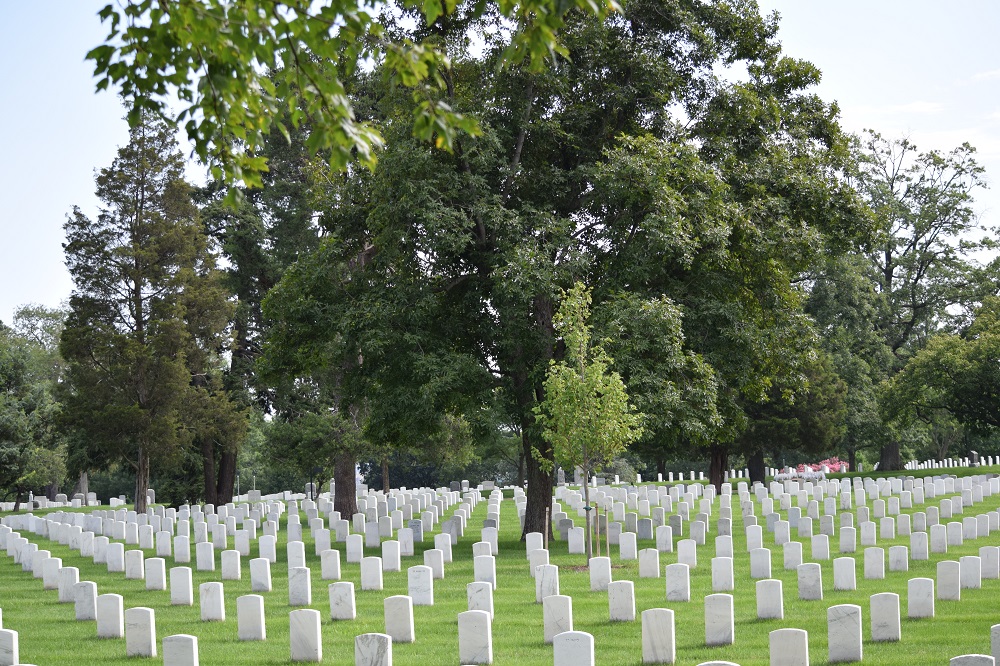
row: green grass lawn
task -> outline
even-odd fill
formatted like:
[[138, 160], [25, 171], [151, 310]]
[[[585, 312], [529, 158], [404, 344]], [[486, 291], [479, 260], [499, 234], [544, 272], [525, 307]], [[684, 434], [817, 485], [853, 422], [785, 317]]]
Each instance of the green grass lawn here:
[[[699, 565], [691, 574], [691, 603], [666, 603], [664, 579], [639, 579], [637, 562], [618, 562], [617, 547], [612, 547], [613, 578], [635, 580], [637, 613], [649, 608], [668, 607], [675, 611], [678, 665], [694, 665], [720, 659], [747, 666], [768, 665], [768, 631], [789, 627], [808, 630], [811, 664], [827, 664], [826, 607], [849, 602], [862, 606], [864, 622], [864, 664], [898, 665], [947, 664], [950, 657], [973, 652], [989, 654], [990, 626], [1000, 622], [1000, 580], [984, 580], [981, 590], [963, 590], [961, 602], [936, 601], [936, 618], [917, 620], [906, 619], [906, 588], [909, 577], [936, 577], [936, 561], [977, 554], [982, 545], [1000, 545], [1000, 534], [979, 538], [924, 562], [910, 562], [909, 572], [888, 572], [884, 580], [863, 580], [863, 548], [856, 552], [858, 591], [833, 591], [832, 560], [823, 561], [824, 600], [799, 602], [795, 571], [784, 571], [781, 550], [765, 527], [763, 544], [772, 550], [772, 576], [783, 581], [785, 620], [756, 620], [755, 582], [749, 578], [749, 562], [742, 522], [737, 515], [733, 521], [736, 633], [734, 646], [705, 648], [703, 596], [710, 594], [716, 510], [707, 544], [698, 550]], [[195, 606], [170, 606], [168, 591], [147, 591], [143, 581], [129, 581], [53, 542], [22, 531], [22, 535], [80, 570], [80, 579], [96, 581], [99, 594], [113, 592], [123, 595], [125, 607], [146, 606], [156, 609], [157, 641], [173, 633], [198, 635], [201, 663], [207, 666], [231, 664], [288, 664], [288, 597], [283, 529], [279, 536], [278, 563], [272, 566], [273, 591], [264, 595], [268, 638], [266, 642], [239, 642], [236, 637], [236, 598], [251, 593], [248, 558], [243, 559], [243, 580], [225, 582], [227, 622], [203, 624], [199, 618], [197, 584], [220, 579], [218, 552], [216, 572], [194, 572]], [[136, 663], [125, 657], [124, 639], [96, 639], [95, 622], [75, 622], [73, 604], [58, 604], [56, 591], [42, 591], [42, 583], [5, 556], [0, 557], [0, 602], [4, 628], [19, 631], [21, 662], [45, 666]], [[541, 605], [534, 603], [534, 581], [530, 578], [513, 501], [503, 501], [493, 633], [495, 664], [551, 665], [552, 647], [543, 643]], [[473, 580], [471, 551], [487, 509], [485, 501], [478, 506], [443, 580], [435, 581], [435, 606], [415, 608], [416, 643], [393, 645], [396, 666], [458, 664], [457, 613], [466, 610], [466, 584]], [[361, 591], [359, 564], [346, 564], [346, 552], [341, 554], [343, 579], [355, 582], [358, 620], [335, 623], [329, 620], [327, 582], [320, 580], [320, 565], [305, 529], [307, 560], [312, 569], [313, 605], [322, 614], [324, 663], [353, 664], [353, 637], [360, 633], [384, 631], [382, 600], [387, 596], [407, 593], [406, 567], [423, 563], [422, 550], [434, 547], [429, 533], [412, 558], [403, 558], [403, 572], [385, 573], [383, 591]], [[573, 597], [574, 628], [595, 635], [597, 664], [641, 664], [641, 622], [609, 623], [606, 593], [591, 592], [582, 556], [568, 555], [565, 542], [550, 542], [550, 562], [560, 566], [560, 592]], [[902, 642], [887, 644], [870, 643], [868, 597], [886, 591], [899, 593], [902, 615]], [[998, 509], [1000, 495], [966, 510], [966, 516]], [[909, 545], [909, 537], [897, 537], [878, 546]], [[661, 553], [660, 568], [676, 561], [676, 553]], [[838, 536], [830, 538], [831, 557], [838, 557]], [[811, 545], [803, 539], [803, 561], [810, 561]], [[653, 541], [640, 541], [639, 549], [656, 546]], [[928, 505], [905, 511], [912, 514]]]

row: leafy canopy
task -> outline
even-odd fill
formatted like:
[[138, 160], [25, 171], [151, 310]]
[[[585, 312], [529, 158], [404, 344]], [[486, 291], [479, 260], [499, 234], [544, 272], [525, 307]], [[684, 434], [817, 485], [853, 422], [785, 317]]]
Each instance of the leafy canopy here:
[[641, 416], [629, 404], [625, 385], [618, 373], [610, 370], [612, 360], [600, 344], [591, 342], [591, 328], [587, 323], [592, 295], [580, 281], [569, 290], [562, 292], [560, 306], [554, 318], [555, 327], [565, 345], [565, 360], [551, 361], [544, 384], [545, 400], [535, 408], [535, 414], [543, 428], [543, 438], [552, 445], [556, 460], [571, 467], [578, 466], [588, 473], [606, 463], [642, 435]]
[[[111, 26], [105, 42], [86, 54], [94, 63], [98, 90], [115, 87], [134, 104], [128, 120], [134, 126], [148, 110], [165, 117], [168, 95], [175, 90], [183, 107], [175, 119], [184, 126], [199, 158], [212, 165], [213, 176], [260, 187], [267, 160], [259, 152], [274, 124], [288, 137], [289, 130], [279, 120], [286, 109], [292, 128], [310, 122], [308, 146], [315, 154], [329, 154], [332, 165], [341, 167], [355, 157], [372, 166], [383, 140], [378, 128], [358, 118], [344, 82], [358, 69], [382, 62], [390, 78], [412, 90], [414, 135], [450, 150], [459, 131], [477, 133], [476, 121], [460, 113], [434, 93], [447, 87], [451, 62], [436, 36], [393, 38], [385, 26], [396, 17], [377, 0], [262, 0], [136, 0], [105, 6], [98, 15]], [[507, 64], [527, 63], [532, 70], [540, 70], [546, 60], [568, 53], [556, 37], [570, 12], [580, 11], [600, 17], [619, 9], [616, 0], [497, 0], [464, 7], [463, 21], [492, 20], [513, 34], [503, 58]], [[458, 0], [405, 0], [400, 9], [436, 31], [456, 13]]]

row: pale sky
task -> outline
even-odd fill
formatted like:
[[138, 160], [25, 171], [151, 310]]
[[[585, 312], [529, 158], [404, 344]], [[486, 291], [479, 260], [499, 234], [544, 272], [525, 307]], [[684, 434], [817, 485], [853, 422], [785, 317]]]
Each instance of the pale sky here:
[[[96, 15], [104, 0], [0, 0], [0, 96], [0, 321], [9, 324], [17, 306], [33, 302], [56, 307], [73, 289], [62, 262], [63, 222], [75, 204], [94, 217], [99, 203], [94, 196], [94, 170], [110, 165], [118, 146], [127, 141], [127, 131], [117, 99], [110, 93], [95, 94], [91, 66], [83, 61], [84, 54], [106, 35]], [[977, 150], [989, 182], [1000, 184], [1000, 42], [995, 35], [1000, 22], [1000, 3], [993, 0], [926, 1], [921, 0], [760, 0], [762, 12], [779, 11], [783, 18], [779, 38], [787, 55], [812, 61], [824, 73], [818, 94], [841, 105], [843, 127], [853, 132], [872, 127], [888, 137], [908, 136], [920, 149], [948, 150], [968, 140]], [[1000, 225], [1000, 191], [996, 188], [978, 194], [976, 206], [985, 225]]]

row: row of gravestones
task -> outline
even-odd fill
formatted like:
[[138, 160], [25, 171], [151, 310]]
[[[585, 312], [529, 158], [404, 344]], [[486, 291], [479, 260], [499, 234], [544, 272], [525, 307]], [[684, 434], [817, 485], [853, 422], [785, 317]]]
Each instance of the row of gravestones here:
[[[129, 623], [125, 616], [147, 617], [134, 608], [122, 614], [122, 601], [119, 595], [96, 595], [96, 584], [89, 581], [79, 582], [76, 567], [62, 567], [58, 558], [46, 558], [40, 569], [50, 570], [55, 564], [61, 601], [75, 601], [77, 620], [97, 620], [99, 635], [110, 637], [125, 635], [127, 645], [138, 646], [128, 654], [155, 654], [155, 624], [151, 615], [141, 622]], [[413, 639], [412, 602], [433, 604], [433, 577], [443, 577], [444, 551], [425, 551], [425, 559], [438, 566], [410, 567], [409, 572], [410, 595], [386, 598], [386, 635], [362, 635], [356, 640], [356, 654], [359, 664], [382, 664], [381, 658], [388, 654], [391, 664], [391, 642], [386, 649], [382, 636], [388, 636], [397, 642]], [[477, 577], [492, 581], [469, 584], [469, 610], [484, 605], [492, 617], [492, 589], [495, 584], [495, 555], [497, 541], [474, 544]], [[240, 637], [263, 635], [263, 596], [248, 595], [237, 600]], [[17, 562], [23, 557], [25, 570], [30, 572], [33, 562], [43, 563], [35, 546], [3, 525], [0, 537]], [[201, 614], [204, 621], [225, 620], [222, 583], [205, 583], [200, 588]], [[335, 619], [353, 619], [355, 611], [353, 583], [335, 583], [330, 586], [331, 616]], [[293, 620], [292, 659], [306, 659], [320, 649], [310, 629], [313, 621]], [[291, 565], [289, 579], [290, 606], [311, 604], [310, 569]], [[172, 604], [192, 604], [190, 567], [177, 567], [170, 570]], [[382, 558], [371, 557], [361, 561], [362, 589], [382, 589]], [[476, 637], [475, 627], [483, 623], [473, 622], [459, 642], [466, 646], [489, 645], [489, 641]], [[292, 542], [288, 545], [290, 564], [303, 557], [301, 542]], [[252, 578], [255, 564], [262, 564], [267, 589], [270, 590], [268, 560], [258, 559], [251, 562]], [[163, 574], [159, 573], [146, 581], [149, 589], [162, 589]], [[128, 551], [138, 563], [136, 578], [142, 578], [142, 551]], [[145, 561], [156, 572], [162, 572], [163, 561], [160, 557]], [[182, 659], [167, 663], [189, 663], [190, 654], [198, 654], [196, 641]], [[330, 559], [339, 576], [339, 550], [323, 552], [337, 556]], [[503, 496], [498, 493], [491, 497], [491, 508], [499, 512], [499, 499]], [[238, 577], [239, 552], [225, 551], [235, 557]], [[446, 540], [448, 561], [450, 561], [450, 540]], [[132, 625], [130, 641], [124, 630]], [[115, 634], [118, 623], [123, 628]]]

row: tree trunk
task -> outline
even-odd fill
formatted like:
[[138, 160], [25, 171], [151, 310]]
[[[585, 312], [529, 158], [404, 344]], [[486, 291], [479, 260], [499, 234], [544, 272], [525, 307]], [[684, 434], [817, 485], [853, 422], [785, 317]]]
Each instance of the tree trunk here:
[[[546, 521], [545, 516], [546, 509], [551, 506], [552, 486], [553, 480], [551, 474], [546, 472], [532, 454], [532, 443], [525, 429], [522, 435], [527, 477], [527, 500], [522, 533], [522, 541], [527, 533], [536, 532], [547, 534], [551, 540], [553, 534], [550, 521]], [[546, 443], [540, 441], [537, 448], [544, 456], [550, 460], [552, 455], [551, 447]]]
[[350, 520], [353, 515], [357, 513], [355, 463], [354, 455], [345, 452], [337, 455], [335, 459], [334, 472], [334, 478], [336, 489], [334, 501], [334, 509], [340, 513], [342, 519]]
[[525, 486], [525, 454], [523, 448], [518, 454], [517, 471], [517, 485], [522, 488]]
[[217, 504], [226, 504], [233, 501], [238, 456], [238, 452], [227, 448], [222, 453], [220, 460], [217, 474], [218, 478], [216, 489], [217, 489]]
[[749, 479], [751, 486], [758, 482], [762, 484], [766, 484], [766, 466], [763, 451], [757, 451], [749, 457], [748, 461]]
[[142, 514], [146, 512], [148, 507], [147, 495], [149, 487], [150, 467], [149, 454], [146, 444], [140, 444], [139, 448], [136, 472], [136, 487], [135, 508], [136, 514]]
[[724, 481], [725, 472], [728, 468], [728, 449], [721, 445], [717, 444], [713, 444], [710, 448], [710, 454], [709, 477], [710, 483], [715, 486], [717, 491], [721, 494], [721, 487]]
[[210, 438], [202, 437], [200, 447], [202, 456], [203, 468], [203, 476], [204, 502], [216, 506], [220, 505], [217, 489], [217, 478], [214, 446]]
[[657, 474], [662, 478], [666, 478], [666, 462], [664, 458], [659, 458], [656, 462]]
[[388, 493], [390, 489], [389, 467], [388, 458], [384, 456], [381, 460], [381, 470], [382, 478], [383, 492]]
[[893, 441], [883, 446], [880, 453], [879, 468], [879, 472], [903, 470], [900, 451], [900, 446], [898, 441]]
[[857, 470], [857, 460], [856, 462], [857, 452], [853, 447], [848, 449], [848, 471], [853, 472]]
[[84, 504], [86, 507], [86, 499], [89, 492], [89, 480], [88, 473], [85, 471], [80, 473], [76, 486], [74, 490], [74, 494], [79, 493], [84, 496]]
[[[593, 533], [591, 527], [592, 522], [591, 517], [590, 495], [589, 491], [590, 483], [585, 483], [583, 488], [584, 492], [586, 549], [586, 561], [588, 565], [593, 556]], [[585, 475], [585, 479], [590, 479], [590, 466], [584, 468]]]
[[[16, 513], [19, 509], [21, 501], [22, 492], [19, 488], [15, 490], [15, 496], [13, 510]], [[33, 507], [29, 507], [29, 510], [34, 508]]]

